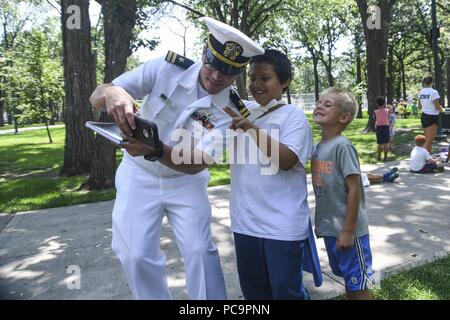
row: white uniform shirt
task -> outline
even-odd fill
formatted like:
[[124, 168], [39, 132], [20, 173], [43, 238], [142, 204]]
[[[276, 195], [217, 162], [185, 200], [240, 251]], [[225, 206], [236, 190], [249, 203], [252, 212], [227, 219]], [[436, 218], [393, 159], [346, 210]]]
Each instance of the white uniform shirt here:
[[440, 98], [438, 91], [432, 88], [422, 88], [419, 93], [419, 99], [422, 106], [422, 110], [425, 114], [434, 115], [438, 115], [439, 111], [435, 109], [434, 102], [436, 100]]
[[429, 153], [425, 148], [417, 146], [415, 146], [412, 151], [410, 157], [410, 170], [414, 171], [418, 171], [422, 169], [426, 163], [426, 161], [432, 158]]
[[[231, 226], [233, 232], [263, 238], [290, 241], [302, 240], [308, 237], [309, 211], [307, 200], [307, 185], [305, 169], [306, 163], [310, 159], [313, 145], [311, 130], [304, 112], [298, 107], [294, 105], [286, 105], [256, 120], [255, 123], [258, 127], [267, 129], [270, 136], [273, 138], [277, 135], [271, 130], [275, 129], [279, 130], [279, 141], [284, 144], [297, 155], [299, 160], [293, 168], [287, 171], [281, 169], [274, 175], [262, 175], [261, 170], [270, 165], [262, 165], [259, 157], [257, 164], [231, 164], [231, 196], [230, 200]], [[232, 163], [236, 163], [237, 157], [237, 152], [245, 153], [245, 159], [249, 159], [249, 149], [257, 149], [260, 155], [262, 154], [251, 137], [247, 136], [245, 140], [238, 138], [234, 150], [234, 158]], [[247, 107], [251, 110], [250, 104], [246, 103]]]
[[[231, 119], [223, 110], [224, 106], [232, 105], [229, 97], [230, 89], [226, 88], [216, 95], [207, 95], [198, 99], [199, 92], [198, 87], [198, 78], [202, 63], [198, 62], [186, 69], [167, 62], [163, 57], [150, 60], [135, 69], [125, 73], [113, 80], [113, 84], [124, 88], [133, 98], [138, 99], [144, 97], [144, 101], [139, 112], [142, 117], [156, 123], [161, 141], [170, 146], [176, 145], [179, 141], [172, 141], [172, 134], [175, 129], [187, 129], [192, 133], [194, 129], [192, 115], [195, 111], [212, 113], [214, 120], [214, 129], [224, 132], [229, 125]], [[148, 161], [141, 157], [132, 157], [126, 151], [123, 157], [125, 161], [134, 163], [144, 168], [156, 176], [166, 177], [183, 175], [183, 173], [173, 170], [157, 162]], [[199, 174], [207, 174], [206, 169]], [[160, 98], [162, 93], [167, 99]]]

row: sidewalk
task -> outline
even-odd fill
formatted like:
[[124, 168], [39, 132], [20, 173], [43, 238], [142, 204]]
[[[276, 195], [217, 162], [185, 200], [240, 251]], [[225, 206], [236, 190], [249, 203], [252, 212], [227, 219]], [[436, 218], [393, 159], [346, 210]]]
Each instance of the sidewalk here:
[[[0, 215], [0, 299], [132, 299], [131, 295], [124, 278], [120, 265], [111, 250], [111, 214], [113, 201], [42, 210], [12, 215]], [[378, 276], [383, 278], [387, 273], [394, 272], [403, 267], [412, 267], [447, 255], [450, 251], [450, 168], [448, 164], [444, 173], [425, 175], [410, 174], [406, 161], [374, 166], [364, 166], [362, 170], [380, 172], [395, 165], [399, 167], [400, 178], [394, 183], [372, 185], [366, 189], [366, 206], [369, 223], [373, 256], [373, 266]], [[228, 206], [229, 186], [209, 188], [210, 200], [213, 206], [212, 233], [220, 253], [229, 299], [243, 299], [239, 286], [235, 260], [233, 240], [229, 228], [230, 224]], [[183, 267], [172, 232], [165, 218], [161, 236], [161, 246], [167, 258], [169, 285], [174, 299], [188, 299], [185, 284]], [[305, 283], [311, 294], [312, 299], [329, 299], [344, 292], [342, 279], [331, 274], [321, 238], [317, 243], [324, 275], [324, 282], [321, 288], [314, 288], [311, 274], [305, 273]], [[309, 179], [309, 200], [312, 213], [314, 211], [314, 197]], [[80, 288], [74, 283], [78, 269], [81, 275]]]

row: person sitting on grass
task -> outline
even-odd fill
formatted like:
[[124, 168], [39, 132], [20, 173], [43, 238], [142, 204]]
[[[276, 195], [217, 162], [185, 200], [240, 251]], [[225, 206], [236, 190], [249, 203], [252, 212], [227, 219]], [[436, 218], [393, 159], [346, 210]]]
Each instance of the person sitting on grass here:
[[410, 159], [410, 171], [414, 173], [423, 173], [444, 172], [444, 166], [439, 165], [439, 161], [433, 159], [430, 154], [424, 146], [427, 138], [423, 135], [417, 135], [415, 138], [416, 145], [411, 152]]
[[370, 185], [379, 183], [388, 182], [393, 183], [399, 176], [397, 167], [393, 167], [387, 171], [382, 174], [368, 173], [361, 172], [361, 177], [363, 186], [366, 187], [370, 186]]

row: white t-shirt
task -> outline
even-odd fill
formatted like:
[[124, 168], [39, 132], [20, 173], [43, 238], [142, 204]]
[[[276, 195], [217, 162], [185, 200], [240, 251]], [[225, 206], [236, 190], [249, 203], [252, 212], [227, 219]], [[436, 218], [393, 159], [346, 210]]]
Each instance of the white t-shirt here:
[[[311, 130], [303, 110], [294, 105], [286, 105], [254, 121], [258, 127], [266, 129], [271, 138], [281, 142], [297, 155], [299, 160], [294, 167], [289, 170], [285, 171], [280, 168], [275, 174], [263, 174], [262, 172], [270, 167], [269, 163], [264, 165], [266, 159], [254, 141], [247, 133], [234, 137], [235, 145], [230, 153], [231, 169], [231, 194], [230, 198], [231, 228], [233, 232], [261, 238], [289, 241], [305, 240], [308, 236], [309, 216], [310, 212], [307, 200], [307, 184], [305, 166], [311, 155], [313, 143]], [[256, 150], [258, 156], [256, 161], [250, 162], [252, 154], [249, 150]], [[238, 159], [245, 156], [245, 164], [236, 164]], [[246, 103], [247, 107], [251, 110], [251, 105]]]
[[434, 115], [438, 115], [439, 111], [435, 109], [434, 102], [435, 100], [440, 98], [439, 92], [432, 88], [422, 88], [419, 93], [419, 99], [422, 106], [422, 110], [425, 114]]
[[415, 171], [420, 171], [424, 166], [427, 160], [431, 159], [432, 158], [429, 153], [425, 148], [417, 146], [415, 146], [412, 151], [410, 157], [410, 170]]

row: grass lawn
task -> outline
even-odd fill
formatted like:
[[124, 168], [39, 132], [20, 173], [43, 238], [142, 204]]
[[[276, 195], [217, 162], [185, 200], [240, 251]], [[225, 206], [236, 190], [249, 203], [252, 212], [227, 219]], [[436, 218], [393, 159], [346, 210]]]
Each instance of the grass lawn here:
[[[19, 129], [26, 127], [43, 127], [46, 125], [43, 123], [36, 123], [35, 124], [19, 125], [18, 128], [19, 133], [21, 130]], [[7, 125], [0, 127], [0, 131], [7, 130], [12, 130], [14, 129], [14, 125], [5, 124]], [[62, 125], [65, 123], [61, 122], [57, 122], [56, 125]], [[49, 126], [50, 128], [53, 126]]]
[[[54, 143], [49, 144], [45, 129], [21, 132], [17, 135], [12, 134], [0, 135], [0, 211], [9, 213], [99, 201], [114, 199], [115, 190], [103, 191], [89, 191], [77, 190], [87, 180], [87, 176], [69, 177], [62, 177], [58, 175], [63, 162], [65, 128], [50, 128]], [[346, 131], [345, 135], [355, 144], [362, 164], [371, 163], [376, 163], [374, 152], [376, 148], [374, 133], [363, 133], [367, 119], [356, 119]], [[407, 144], [412, 142], [415, 135], [421, 132], [419, 119], [402, 119], [397, 121], [397, 128], [401, 128], [396, 136], [394, 154], [390, 156], [388, 160], [408, 158], [411, 147]], [[209, 186], [215, 186], [229, 183], [229, 166], [221, 163], [210, 168], [211, 179]], [[315, 142], [320, 138], [320, 131], [318, 127], [312, 125]], [[121, 152], [117, 152], [117, 161], [121, 159]], [[308, 117], [311, 124], [311, 117], [309, 113]]]
[[389, 278], [382, 281], [380, 288], [372, 290], [373, 298], [379, 300], [450, 300], [450, 256], [414, 269], [396, 274]]

